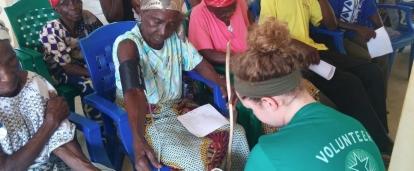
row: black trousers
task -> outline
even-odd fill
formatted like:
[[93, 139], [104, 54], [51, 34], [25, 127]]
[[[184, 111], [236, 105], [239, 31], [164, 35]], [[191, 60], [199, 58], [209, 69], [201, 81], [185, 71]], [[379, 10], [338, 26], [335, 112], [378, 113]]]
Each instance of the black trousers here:
[[365, 127], [373, 139], [380, 149], [381, 152], [390, 154], [392, 150], [392, 142], [388, 136], [385, 90], [384, 80], [385, 78], [380, 68], [376, 65], [367, 60], [355, 58], [328, 51], [320, 51], [320, 55], [321, 59], [337, 67], [335, 74], [331, 80], [327, 80], [323, 78], [311, 71], [304, 71], [303, 76], [310, 81], [317, 87], [331, 100], [336, 104], [338, 110], [360, 121]]

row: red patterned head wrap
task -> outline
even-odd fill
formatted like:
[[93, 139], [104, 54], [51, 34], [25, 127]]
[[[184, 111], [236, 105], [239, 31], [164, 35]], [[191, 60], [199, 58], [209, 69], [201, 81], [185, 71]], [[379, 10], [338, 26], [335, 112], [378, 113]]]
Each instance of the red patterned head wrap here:
[[49, 0], [51, 7], [54, 8], [59, 4], [61, 0]]
[[206, 4], [207, 5], [213, 7], [226, 7], [234, 3], [237, 0], [204, 0]]

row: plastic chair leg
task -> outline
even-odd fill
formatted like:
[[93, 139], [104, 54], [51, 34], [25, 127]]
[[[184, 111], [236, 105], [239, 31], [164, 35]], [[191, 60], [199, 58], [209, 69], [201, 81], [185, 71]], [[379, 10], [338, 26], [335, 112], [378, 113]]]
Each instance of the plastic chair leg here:
[[411, 46], [411, 49], [409, 59], [408, 68], [409, 66], [408, 71], [408, 79], [410, 76], [411, 72], [414, 59], [414, 42]]
[[388, 71], [389, 75], [391, 73], [393, 62], [394, 64], [395, 56], [397, 55], [397, 51], [394, 50], [394, 52], [388, 55]]

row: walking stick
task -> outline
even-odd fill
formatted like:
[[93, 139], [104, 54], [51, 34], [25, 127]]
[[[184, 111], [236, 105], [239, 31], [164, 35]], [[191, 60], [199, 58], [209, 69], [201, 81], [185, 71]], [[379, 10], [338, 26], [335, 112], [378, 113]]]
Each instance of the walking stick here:
[[233, 138], [234, 122], [233, 103], [231, 99], [232, 93], [231, 89], [230, 74], [230, 50], [231, 45], [229, 40], [229, 42], [227, 42], [226, 57], [225, 70], [226, 84], [227, 92], [227, 96], [229, 107], [228, 105], [229, 111], [230, 126], [229, 133], [229, 140], [227, 154], [227, 170], [230, 171], [231, 169], [231, 162], [232, 144]]

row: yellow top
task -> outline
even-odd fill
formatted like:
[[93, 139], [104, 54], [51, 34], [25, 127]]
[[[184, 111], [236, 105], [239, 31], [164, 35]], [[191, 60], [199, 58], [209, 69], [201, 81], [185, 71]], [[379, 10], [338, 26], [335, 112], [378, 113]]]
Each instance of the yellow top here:
[[325, 50], [329, 49], [323, 44], [315, 43], [310, 37], [309, 32], [309, 21], [314, 26], [319, 26], [321, 21], [323, 18], [321, 8], [318, 0], [261, 0], [261, 10], [259, 22], [263, 22], [267, 17], [274, 17], [280, 21], [287, 23], [290, 32], [292, 37], [317, 49], [318, 50]]

